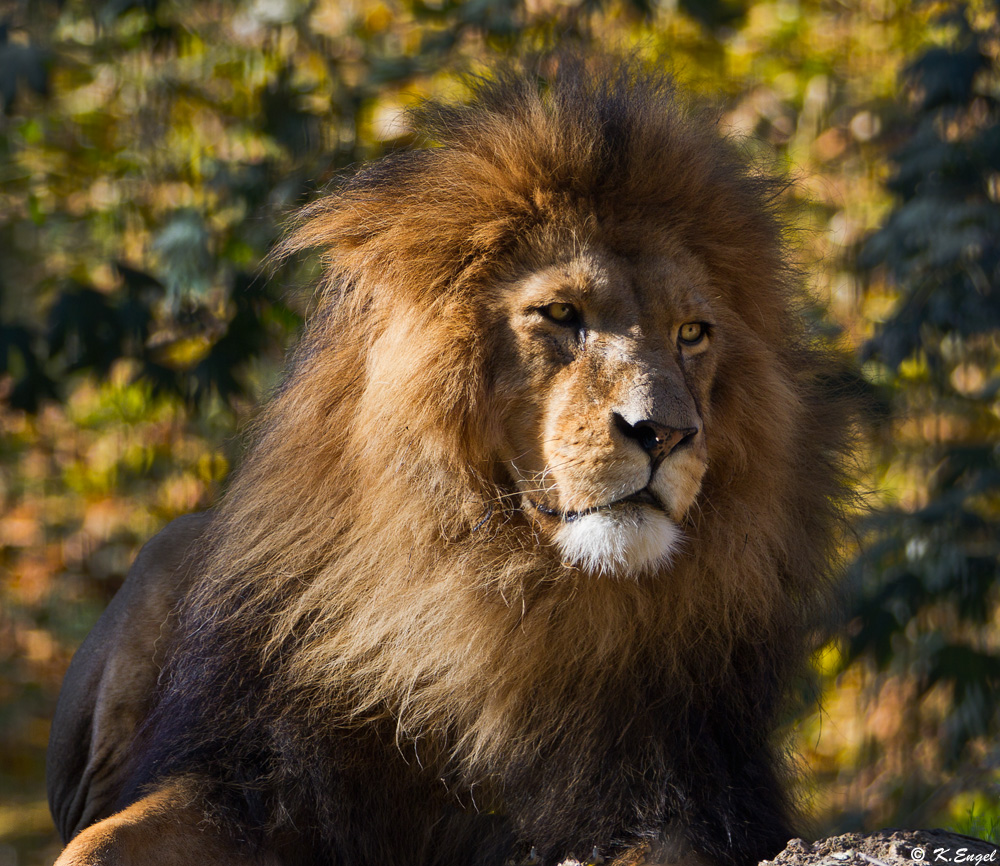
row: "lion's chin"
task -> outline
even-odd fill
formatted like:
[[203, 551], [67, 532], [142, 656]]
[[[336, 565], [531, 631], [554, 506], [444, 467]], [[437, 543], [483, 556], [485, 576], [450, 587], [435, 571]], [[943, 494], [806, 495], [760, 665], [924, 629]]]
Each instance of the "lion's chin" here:
[[676, 524], [661, 510], [637, 504], [630, 504], [613, 508], [606, 508], [583, 514], [571, 521], [563, 521], [555, 533], [555, 541], [565, 561], [583, 570], [597, 574], [620, 575], [636, 575], [653, 570], [668, 563], [671, 555], [680, 543], [681, 533]]

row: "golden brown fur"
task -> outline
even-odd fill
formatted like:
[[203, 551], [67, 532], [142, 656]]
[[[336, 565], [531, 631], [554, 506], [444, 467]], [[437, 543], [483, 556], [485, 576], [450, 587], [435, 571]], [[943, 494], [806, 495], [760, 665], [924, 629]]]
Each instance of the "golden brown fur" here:
[[[138, 739], [119, 808], [174, 778], [193, 779], [194, 798], [240, 849], [292, 863], [501, 863], [534, 847], [546, 862], [597, 846], [614, 857], [643, 846], [720, 863], [755, 863], [788, 838], [790, 813], [769, 739], [787, 681], [802, 659], [805, 631], [827, 594], [830, 545], [844, 488], [839, 466], [846, 444], [848, 406], [830, 387], [838, 365], [804, 330], [772, 205], [776, 189], [705, 121], [679, 107], [666, 82], [632, 64], [598, 63], [593, 73], [567, 59], [546, 90], [516, 72], [477, 85], [472, 107], [429, 105], [418, 120], [436, 146], [376, 162], [305, 212], [281, 254], [318, 247], [328, 266], [319, 305], [284, 387], [264, 413], [255, 446], [210, 527], [155, 712]], [[655, 551], [616, 558], [559, 541], [585, 516], [619, 514]], [[667, 430], [694, 431], [651, 472], [654, 505], [611, 503], [641, 487], [650, 465], [637, 433], [650, 417]], [[582, 309], [587, 325], [572, 332], [551, 318], [552, 304]], [[678, 326], [711, 323], [696, 346], [680, 343]], [[644, 521], [654, 512], [665, 539], [648, 541]]]

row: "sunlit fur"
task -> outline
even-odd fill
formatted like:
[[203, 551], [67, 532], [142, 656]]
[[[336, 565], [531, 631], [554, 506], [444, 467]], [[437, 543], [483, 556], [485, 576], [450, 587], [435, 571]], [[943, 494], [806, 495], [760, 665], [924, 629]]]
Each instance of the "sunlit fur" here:
[[[214, 521], [155, 714], [138, 745], [133, 791], [175, 773], [202, 780], [208, 811], [257, 846], [293, 838], [298, 863], [498, 863], [533, 846], [547, 861], [597, 845], [608, 852], [675, 839], [715, 863], [750, 863], [777, 850], [790, 831], [790, 808], [780, 790], [781, 764], [768, 743], [788, 680], [803, 658], [805, 630], [827, 598], [829, 554], [845, 487], [838, 466], [847, 447], [847, 400], [832, 387], [838, 364], [803, 331], [796, 279], [783, 259], [782, 230], [772, 212], [779, 187], [750, 168], [742, 151], [719, 137], [711, 120], [679, 106], [668, 80], [633, 63], [563, 61], [554, 79], [540, 89], [534, 73], [505, 72], [474, 84], [470, 105], [426, 105], [415, 120], [431, 146], [390, 156], [361, 170], [305, 211], [279, 255], [318, 248], [326, 267], [318, 305], [283, 387], [263, 413], [254, 442]], [[705, 416], [709, 469], [670, 556], [649, 556], [639, 579], [615, 580], [563, 565], [562, 551], [540, 535], [502, 465], [497, 382], [501, 354], [499, 329], [483, 315], [498, 284], [517, 279], [573, 236], [625, 256], [641, 256], [666, 237], [705, 269], [725, 334]], [[491, 845], [453, 833], [449, 810], [502, 824]]]

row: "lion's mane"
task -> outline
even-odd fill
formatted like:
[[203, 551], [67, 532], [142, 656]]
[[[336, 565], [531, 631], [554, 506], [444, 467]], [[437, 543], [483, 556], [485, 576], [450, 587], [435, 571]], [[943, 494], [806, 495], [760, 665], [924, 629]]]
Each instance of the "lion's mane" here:
[[[839, 363], [803, 329], [798, 279], [785, 261], [775, 182], [749, 168], [744, 152], [718, 135], [711, 120], [681, 106], [667, 80], [632, 63], [597, 66], [565, 61], [549, 84], [512, 71], [474, 83], [469, 105], [427, 104], [415, 116], [428, 147], [391, 155], [363, 169], [305, 211], [280, 254], [319, 248], [326, 267], [317, 309], [283, 387], [265, 411], [252, 448], [213, 522], [160, 699], [134, 774], [135, 789], [165, 774], [192, 773], [210, 780], [221, 817], [274, 834], [293, 831], [349, 862], [392, 855], [393, 827], [370, 789], [389, 790], [400, 816], [432, 789], [467, 812], [511, 816], [501, 838], [536, 846], [543, 857], [563, 856], [568, 845], [620, 843], [624, 829], [670, 826], [722, 863], [775, 847], [789, 820], [788, 802], [768, 794], [780, 765], [769, 742], [786, 684], [803, 658], [807, 630], [828, 598], [830, 551], [847, 488], [840, 468], [848, 442], [846, 400], [831, 388]], [[664, 226], [708, 271], [730, 331], [706, 414], [709, 467], [679, 555], [661, 573], [633, 579], [601, 579], [562, 565], [552, 548], [539, 543], [497, 459], [497, 327], [484, 319], [485, 293], [533, 266], [524, 239], [570, 246], [583, 237], [628, 256], [644, 252], [649, 224]], [[741, 786], [731, 781], [734, 767], [755, 762]], [[443, 859], [413, 849], [407, 861]], [[445, 844], [428, 830], [428, 852]]]

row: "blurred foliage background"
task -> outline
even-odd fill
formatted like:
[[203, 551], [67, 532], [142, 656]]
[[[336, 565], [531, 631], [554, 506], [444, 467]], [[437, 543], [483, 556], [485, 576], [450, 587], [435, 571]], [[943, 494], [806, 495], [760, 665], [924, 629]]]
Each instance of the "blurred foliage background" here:
[[1000, 822], [1000, 570], [1000, 202], [1000, 3], [874, 0], [0, 0], [0, 866], [50, 863], [59, 847], [44, 802], [44, 748], [60, 679], [74, 650], [122, 580], [137, 547], [169, 519], [211, 503], [238, 455], [240, 424], [280, 375], [283, 354], [308, 307], [310, 271], [304, 264], [262, 278], [258, 268], [288, 215], [349, 166], [408, 143], [404, 109], [425, 94], [460, 94], [457, 72], [481, 69], [493, 56], [573, 42], [635, 49], [667, 65], [685, 88], [717, 105], [721, 125], [789, 173], [794, 244], [808, 279], [885, 405], [864, 479], [874, 510], [861, 521], [851, 559], [847, 630], [815, 659], [821, 702], [788, 723], [816, 833], [890, 825], [944, 825], [982, 834]]

